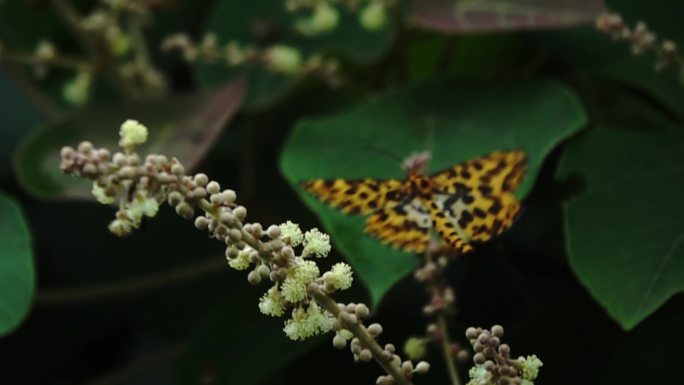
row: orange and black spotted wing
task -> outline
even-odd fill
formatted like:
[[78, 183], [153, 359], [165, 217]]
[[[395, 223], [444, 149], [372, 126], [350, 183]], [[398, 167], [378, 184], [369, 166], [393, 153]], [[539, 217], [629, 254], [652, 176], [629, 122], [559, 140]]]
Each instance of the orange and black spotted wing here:
[[484, 242], [500, 234], [512, 225], [520, 210], [520, 203], [513, 194], [523, 179], [526, 169], [526, 158], [524, 152], [517, 150], [497, 152], [462, 163], [434, 175], [430, 178], [432, 190], [430, 206], [430, 214], [433, 220], [433, 226], [443, 239], [453, 247], [462, 252], [468, 252], [473, 248], [468, 244], [472, 241]]
[[389, 201], [384, 206], [369, 217], [366, 221], [365, 231], [391, 246], [406, 251], [416, 253], [423, 253], [427, 248], [429, 240], [429, 231], [431, 228], [431, 220], [427, 209], [419, 199], [414, 197], [406, 196], [402, 201]]
[[369, 179], [356, 180], [336, 179], [327, 180], [319, 179], [302, 182], [302, 186], [310, 193], [331, 206], [339, 209], [346, 214], [355, 214], [366, 215], [383, 208], [389, 201], [398, 199], [398, 191], [402, 188], [403, 182], [395, 179], [383, 180]]
[[419, 200], [403, 193], [405, 182], [393, 179], [387, 180], [376, 180], [372, 179], [356, 180], [334, 179], [332, 180], [315, 180], [303, 182], [303, 187], [316, 197], [347, 214], [371, 215], [366, 220], [365, 231], [388, 245], [402, 250], [419, 253], [424, 251], [427, 247], [431, 225], [430, 217], [426, 209]]

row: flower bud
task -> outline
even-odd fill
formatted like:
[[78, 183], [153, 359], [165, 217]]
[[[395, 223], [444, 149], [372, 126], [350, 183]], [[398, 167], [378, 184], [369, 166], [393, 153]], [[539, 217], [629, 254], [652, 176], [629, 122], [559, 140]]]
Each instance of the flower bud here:
[[428, 362], [424, 361], [421, 361], [416, 365], [415, 372], [420, 374], [424, 374], [428, 373], [430, 368], [430, 364]]

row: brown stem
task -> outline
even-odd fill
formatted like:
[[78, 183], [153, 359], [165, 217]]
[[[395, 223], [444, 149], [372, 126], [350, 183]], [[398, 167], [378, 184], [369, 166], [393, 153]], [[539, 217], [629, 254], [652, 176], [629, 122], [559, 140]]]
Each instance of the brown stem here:
[[446, 364], [450, 380], [452, 385], [460, 385], [460, 378], [459, 378], [455, 362], [453, 356], [452, 358], [451, 344], [448, 333], [446, 318], [444, 313], [440, 313], [437, 317], [437, 321], [439, 330], [441, 337], [442, 352], [444, 357], [445, 364]]
[[[384, 351], [371, 335], [368, 333], [367, 329], [357, 322], [356, 324], [344, 326], [357, 338], [362, 342], [362, 344], [370, 350], [375, 360], [386, 372], [392, 376], [398, 385], [411, 385], [412, 383], [401, 373], [400, 368], [392, 364], [392, 363], [383, 352]], [[308, 291], [314, 298], [317, 302], [336, 317], [340, 315], [340, 310], [335, 301], [320, 290], [319, 285], [313, 284], [308, 286]]]

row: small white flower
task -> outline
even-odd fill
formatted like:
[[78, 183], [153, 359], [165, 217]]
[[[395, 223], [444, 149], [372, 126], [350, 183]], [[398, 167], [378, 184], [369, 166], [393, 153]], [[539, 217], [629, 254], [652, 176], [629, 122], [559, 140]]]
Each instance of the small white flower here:
[[293, 340], [302, 340], [312, 336], [331, 331], [334, 318], [329, 312], [322, 310], [316, 303], [312, 301], [305, 312], [302, 308], [298, 308], [293, 311], [292, 318], [285, 322], [284, 331], [287, 336]]
[[285, 310], [285, 300], [279, 290], [274, 286], [266, 293], [261, 297], [259, 304], [259, 308], [262, 313], [266, 315], [277, 317], [282, 316]]
[[326, 284], [330, 285], [336, 289], [341, 290], [345, 290], [351, 287], [352, 281], [353, 281], [352, 270], [350, 266], [344, 263], [336, 263], [331, 269], [331, 271], [325, 273], [324, 277]]
[[471, 379], [466, 385], [493, 385], [491, 379], [492, 381], [492, 374], [485, 369], [483, 365], [476, 365], [469, 370], [469, 375]]
[[121, 139], [119, 143], [123, 148], [129, 148], [145, 143], [147, 139], [148, 135], [148, 131], [147, 127], [135, 120], [129, 119], [124, 122], [121, 126], [119, 132]]
[[246, 270], [250, 265], [249, 258], [249, 254], [253, 249], [250, 247], [246, 247], [238, 253], [237, 257], [231, 259], [227, 257], [228, 265], [232, 268], [236, 270]]
[[304, 238], [301, 230], [298, 224], [294, 223], [290, 221], [287, 222], [279, 225], [281, 232], [281, 239], [286, 242], [288, 242], [291, 246], [295, 247], [301, 244]]
[[301, 301], [307, 297], [307, 286], [319, 276], [320, 272], [315, 262], [303, 260], [302, 258], [295, 258], [295, 265], [288, 276], [283, 283], [282, 288], [282, 293], [285, 299], [289, 302], [295, 303]]
[[532, 381], [537, 378], [539, 373], [539, 369], [543, 366], [543, 362], [535, 355], [531, 355], [526, 358], [522, 357], [522, 356], [517, 359], [522, 364], [523, 368], [523, 372], [522, 377], [527, 380]]
[[157, 214], [159, 207], [159, 203], [156, 199], [147, 196], [145, 192], [136, 194], [135, 199], [127, 205], [126, 210], [127, 217], [131, 220], [136, 227], [137, 227], [144, 216], [153, 217]]
[[116, 199], [105, 194], [105, 190], [96, 183], [98, 182], [93, 182], [93, 187], [91, 191], [93, 195], [99, 203], [104, 204], [112, 204], [115, 200]]
[[126, 236], [126, 235], [130, 234], [133, 229], [133, 224], [129, 220], [125, 219], [115, 219], [110, 223], [108, 227], [110, 232], [120, 237]]
[[322, 258], [327, 256], [331, 249], [330, 238], [327, 234], [321, 232], [316, 228], [314, 228], [308, 231], [307, 231], [304, 237], [304, 245], [303, 256], [315, 255], [318, 258]]

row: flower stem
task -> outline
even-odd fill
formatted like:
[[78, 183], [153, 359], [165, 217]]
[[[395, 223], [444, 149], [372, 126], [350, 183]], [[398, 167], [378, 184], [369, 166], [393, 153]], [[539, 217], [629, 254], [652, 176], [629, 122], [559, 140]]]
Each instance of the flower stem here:
[[451, 384], [452, 385], [460, 385], [460, 381], [457, 370], [456, 365], [451, 353], [451, 343], [449, 338], [447, 324], [445, 315], [442, 313], [437, 316], [438, 327], [441, 337], [442, 352], [443, 352], [445, 364], [446, 364]]
[[[362, 325], [357, 323], [345, 327], [368, 348], [376, 361], [388, 374], [392, 376], [398, 385], [411, 385], [410, 381], [404, 377], [400, 370], [400, 368], [392, 364], [385, 354], [383, 354], [384, 350], [380, 346]], [[335, 301], [330, 297], [323, 293], [317, 285], [310, 285], [308, 291], [314, 298], [317, 302], [336, 317], [340, 314], [340, 310]]]

